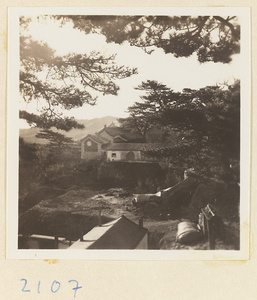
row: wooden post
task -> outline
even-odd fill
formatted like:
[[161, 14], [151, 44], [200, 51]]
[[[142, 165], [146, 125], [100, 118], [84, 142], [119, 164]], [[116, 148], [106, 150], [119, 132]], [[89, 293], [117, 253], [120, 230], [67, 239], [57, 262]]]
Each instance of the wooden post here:
[[58, 249], [58, 236], [55, 236], [54, 241], [54, 248], [57, 249]]
[[215, 214], [209, 204], [204, 208], [203, 207], [202, 212], [204, 216], [204, 224], [203, 233], [206, 238], [208, 241], [208, 246], [209, 250], [214, 250], [215, 248], [215, 239], [214, 226]]
[[101, 213], [102, 209], [100, 206], [98, 214], [98, 223], [99, 227], [102, 226], [102, 222]]
[[83, 221], [81, 221], [79, 225], [79, 229], [80, 241], [83, 241], [83, 229], [84, 225], [83, 227]]
[[209, 250], [214, 250], [215, 248], [215, 241], [213, 229], [213, 223], [212, 219], [208, 220], [207, 221], [207, 232], [208, 242]]

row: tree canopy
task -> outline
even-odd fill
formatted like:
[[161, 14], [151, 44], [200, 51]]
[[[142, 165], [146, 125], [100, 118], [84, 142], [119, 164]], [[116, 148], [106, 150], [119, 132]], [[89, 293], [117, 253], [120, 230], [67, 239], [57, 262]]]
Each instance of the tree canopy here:
[[[174, 167], [185, 168], [189, 168], [194, 167], [198, 172], [207, 177], [222, 180], [231, 180], [232, 172], [231, 165], [239, 163], [240, 149], [240, 81], [235, 81], [234, 85], [224, 86], [208, 86], [199, 90], [185, 89], [181, 92], [175, 92], [166, 86], [155, 81], [148, 81], [144, 82], [137, 88], [144, 92], [141, 103], [137, 102], [129, 108], [130, 116], [126, 125], [136, 128], [145, 128], [146, 123], [149, 129], [152, 126], [156, 126], [162, 129], [166, 134], [168, 140], [171, 133], [176, 133], [177, 138], [172, 140], [173, 146], [169, 144], [153, 148], [144, 152], [145, 155], [170, 158], [171, 163]], [[239, 174], [237, 174], [235, 180], [239, 180]]]
[[[55, 127], [60, 129], [69, 130], [73, 127], [82, 128], [73, 118], [63, 117], [63, 111], [83, 106], [85, 104], [95, 105], [97, 99], [95, 92], [105, 95], [117, 95], [119, 88], [116, 81], [130, 76], [136, 73], [136, 69], [115, 65], [115, 55], [105, 56], [98, 52], [76, 54], [72, 53], [60, 57], [45, 43], [34, 40], [25, 33], [31, 20], [21, 16], [20, 21], [20, 92], [25, 102], [29, 103], [36, 100], [40, 103], [40, 114], [34, 114], [24, 110], [20, 112], [20, 118], [26, 119], [29, 124], [48, 129]], [[140, 47], [148, 53], [152, 53], [156, 48], [161, 48], [166, 53], [171, 53], [178, 57], [188, 57], [195, 52], [200, 62], [206, 62], [211, 61], [215, 62], [230, 63], [233, 54], [240, 53], [240, 26], [235, 16], [222, 17], [218, 16], [156, 16], [152, 15], [141, 16], [137, 15], [131, 16], [111, 16], [101, 15], [97, 16], [83, 15], [53, 15], [52, 18], [66, 22], [72, 22], [74, 27], [82, 31], [86, 34], [97, 33], [105, 35], [108, 43], [114, 42], [120, 44], [127, 41], [130, 45]], [[140, 127], [139, 131], [146, 130]], [[131, 122], [135, 120], [132, 115]]]
[[152, 80], [148, 80], [134, 89], [143, 91], [146, 95], [140, 96], [141, 100], [140, 102], [136, 102], [131, 106], [127, 110], [130, 115], [129, 118], [119, 119], [120, 123], [125, 127], [138, 132], [145, 136], [147, 130], [151, 128], [155, 124], [160, 122], [158, 120], [163, 109], [166, 109], [170, 102], [177, 98], [179, 94], [174, 92], [169, 88], [165, 85]]
[[55, 132], [51, 130], [41, 130], [37, 135], [36, 133], [36, 138], [45, 139], [49, 141], [49, 146], [53, 148], [58, 148], [58, 150], [59, 150], [64, 147], [69, 147], [73, 145], [74, 143], [73, 139], [62, 134], [58, 132]]
[[32, 38], [23, 34], [30, 21], [21, 17], [20, 56], [20, 92], [25, 102], [37, 101], [40, 102], [40, 114], [35, 114], [24, 111], [20, 111], [20, 118], [26, 119], [29, 124], [38, 126], [42, 128], [48, 129], [54, 126], [59, 129], [69, 130], [73, 127], [81, 128], [82, 126], [72, 118], [63, 117], [62, 111], [83, 106], [85, 103], [92, 105], [96, 104], [97, 97], [93, 96], [93, 92], [97, 92], [105, 95], [117, 95], [119, 88], [115, 80], [128, 77], [136, 73], [136, 69], [123, 66], [118, 66], [115, 62], [115, 55], [105, 56], [98, 52], [91, 52], [89, 55], [85, 53], [77, 54], [73, 53], [63, 56], [59, 56], [45, 43], [33, 40]]
[[233, 54], [239, 53], [240, 49], [240, 27], [236, 16], [230, 16], [225, 17], [217, 16], [152, 16], [95, 16], [73, 15], [67, 16], [55, 16], [55, 18], [60, 19], [64, 22], [69, 21], [73, 21], [74, 27], [88, 34], [94, 32], [103, 34], [107, 37], [107, 42], [114, 42], [120, 44], [127, 41], [132, 45], [143, 48], [148, 53], [152, 53], [156, 47], [163, 49], [165, 53], [171, 53], [178, 57], [188, 57], [196, 52], [199, 62], [206, 62], [211, 61], [216, 62], [229, 63]]

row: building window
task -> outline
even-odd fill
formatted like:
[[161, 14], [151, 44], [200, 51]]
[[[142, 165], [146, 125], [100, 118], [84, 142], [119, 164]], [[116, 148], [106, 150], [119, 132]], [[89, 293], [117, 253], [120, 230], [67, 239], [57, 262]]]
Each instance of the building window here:
[[116, 158], [116, 153], [112, 153], [111, 156], [112, 158]]
[[87, 146], [89, 146], [89, 148], [92, 144], [90, 140], [88, 141], [87, 142]]

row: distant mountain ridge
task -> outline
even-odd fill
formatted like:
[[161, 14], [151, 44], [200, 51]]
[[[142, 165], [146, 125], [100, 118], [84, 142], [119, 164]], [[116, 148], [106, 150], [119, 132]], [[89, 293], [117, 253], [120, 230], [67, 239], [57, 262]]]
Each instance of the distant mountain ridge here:
[[[77, 122], [84, 125], [86, 127], [83, 129], [72, 129], [68, 132], [61, 130], [51, 129], [54, 131], [56, 131], [68, 137], [72, 137], [74, 141], [78, 141], [83, 138], [87, 135], [89, 134], [93, 134], [96, 132], [100, 131], [105, 125], [108, 126], [112, 124], [118, 125], [118, 118], [110, 116], [106, 116], [106, 117], [90, 119], [84, 119], [77, 120]], [[34, 128], [24, 129], [20, 129], [20, 137], [22, 137], [23, 138], [25, 142], [30, 143], [47, 144], [47, 140], [43, 139], [40, 139], [36, 138], [36, 134], [40, 132], [41, 128], [32, 127]]]

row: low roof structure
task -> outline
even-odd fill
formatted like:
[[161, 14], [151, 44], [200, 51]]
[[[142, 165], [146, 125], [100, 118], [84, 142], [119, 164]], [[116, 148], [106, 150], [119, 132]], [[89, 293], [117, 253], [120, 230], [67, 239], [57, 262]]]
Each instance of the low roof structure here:
[[94, 228], [89, 232], [83, 236], [83, 241], [79, 240], [67, 249], [135, 249], [140, 242], [145, 236], [148, 232], [148, 230], [136, 224], [128, 219], [124, 216], [119, 218], [106, 224]]
[[156, 149], [161, 148], [161, 149], [169, 147], [173, 147], [173, 145], [161, 143], [114, 143], [109, 145], [104, 149], [111, 151], [138, 151], [145, 150]]
[[115, 143], [108, 145], [106, 148], [106, 150], [113, 151], [139, 151], [143, 149], [147, 144], [145, 143]]

